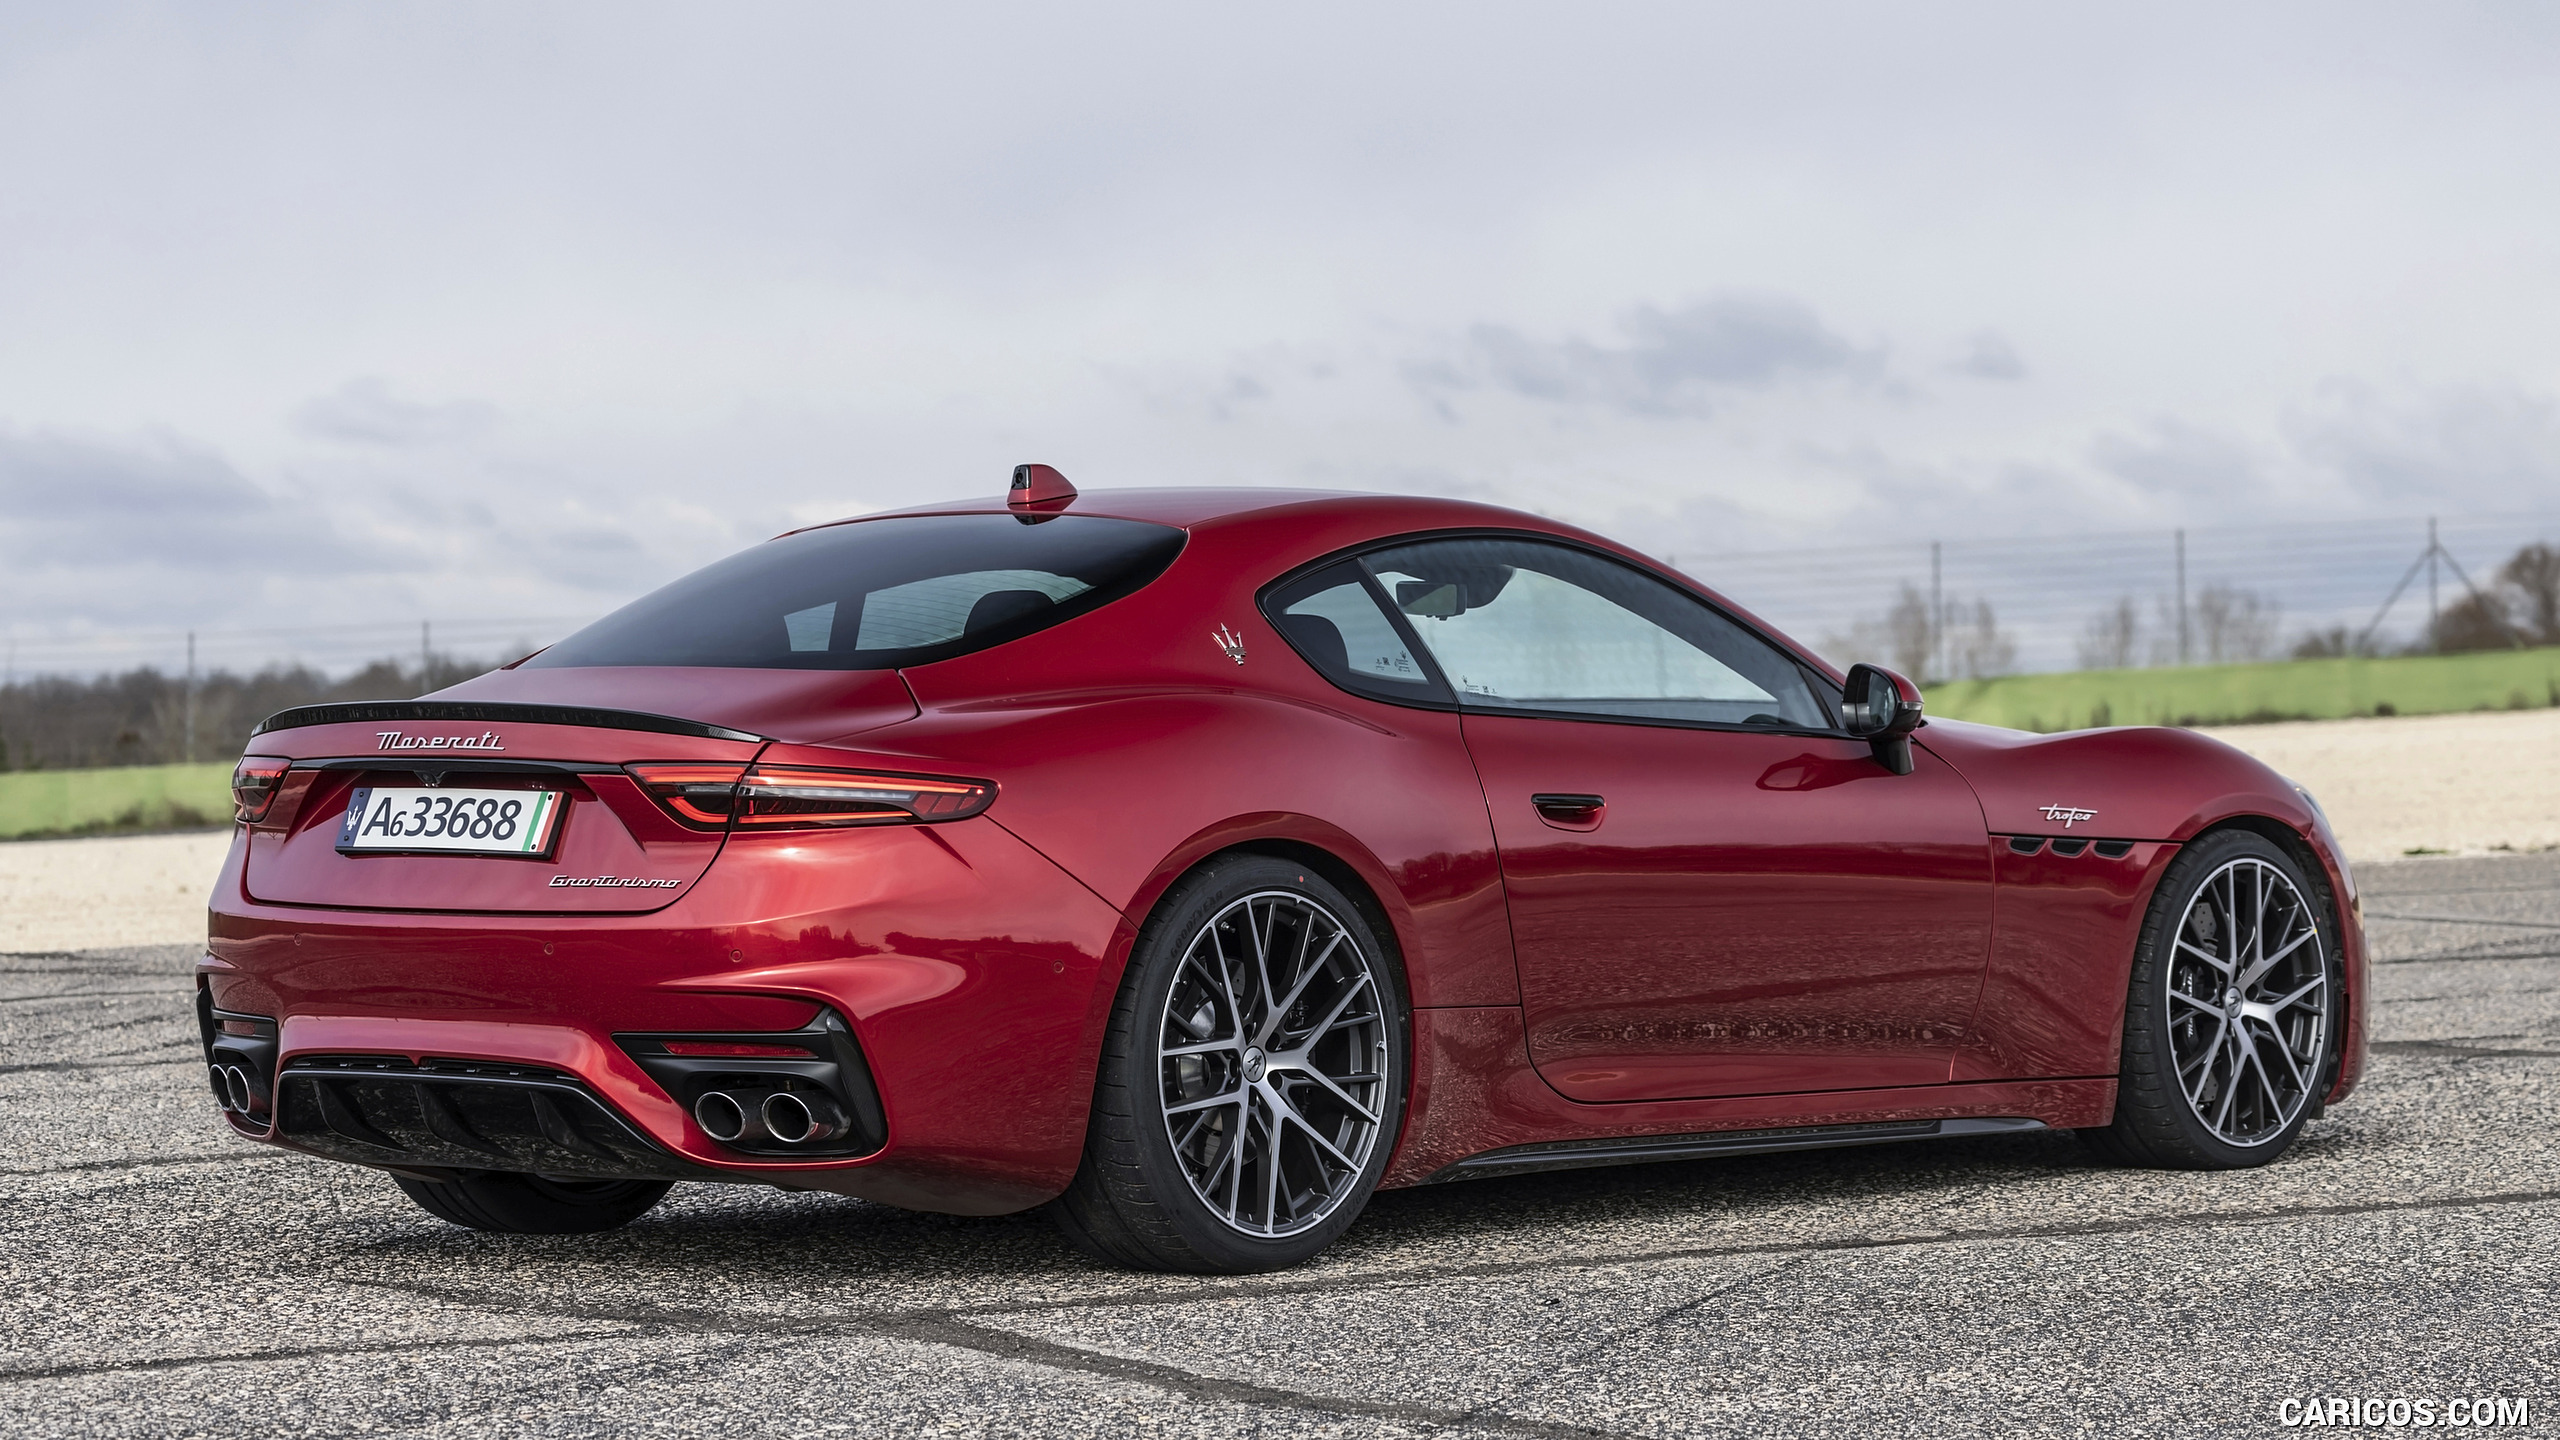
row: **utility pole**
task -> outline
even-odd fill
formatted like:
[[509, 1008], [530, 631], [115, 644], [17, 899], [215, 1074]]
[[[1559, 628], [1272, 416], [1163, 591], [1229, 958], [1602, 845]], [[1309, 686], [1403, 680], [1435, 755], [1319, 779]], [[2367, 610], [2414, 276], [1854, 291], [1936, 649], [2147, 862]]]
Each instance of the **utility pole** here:
[[2184, 666], [2188, 664], [2190, 656], [2189, 615], [2187, 597], [2187, 571], [2184, 532], [2182, 527], [2175, 532], [2175, 552], [2178, 664]]
[[2428, 540], [2425, 554], [2427, 562], [2430, 623], [2428, 633], [2428, 648], [2431, 653], [2439, 648], [2438, 558], [2442, 552], [2438, 542], [2436, 517], [2430, 516], [2427, 523]]
[[2506, 632], [2510, 644], [2521, 650], [2528, 642], [2500, 613], [2479, 590], [2459, 561], [2439, 543], [2436, 517], [2429, 517], [2427, 547], [2405, 572], [2351, 646], [2351, 653], [2363, 653], [2384, 619], [2423, 568], [2427, 576], [2430, 620], [2424, 643], [2430, 653], [2439, 650], [2439, 566], [2449, 567], [2466, 589], [2479, 613]]
[[421, 626], [420, 658], [421, 664], [419, 683], [421, 694], [428, 688], [428, 675], [431, 662], [431, 622], [422, 619]]
[[184, 709], [185, 727], [183, 761], [193, 764], [196, 754], [197, 672], [196, 634], [191, 629], [187, 634], [187, 659]]
[[[1931, 548], [1931, 594], [1929, 658], [1927, 668], [1940, 677], [1946, 674], [1945, 635], [1945, 613], [1942, 584], [1942, 542], [1932, 540]], [[1925, 683], [1932, 676], [1917, 677]]]

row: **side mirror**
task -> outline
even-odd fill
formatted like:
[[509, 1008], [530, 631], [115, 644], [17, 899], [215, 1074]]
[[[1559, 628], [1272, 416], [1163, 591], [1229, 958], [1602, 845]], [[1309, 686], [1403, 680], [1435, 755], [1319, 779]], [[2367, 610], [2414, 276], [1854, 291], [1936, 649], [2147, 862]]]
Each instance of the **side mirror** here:
[[1923, 701], [1918, 687], [1898, 674], [1875, 666], [1859, 663], [1848, 672], [1844, 689], [1843, 728], [1850, 736], [1868, 741], [1878, 762], [1897, 775], [1911, 774], [1914, 767], [1908, 736], [1923, 722]]

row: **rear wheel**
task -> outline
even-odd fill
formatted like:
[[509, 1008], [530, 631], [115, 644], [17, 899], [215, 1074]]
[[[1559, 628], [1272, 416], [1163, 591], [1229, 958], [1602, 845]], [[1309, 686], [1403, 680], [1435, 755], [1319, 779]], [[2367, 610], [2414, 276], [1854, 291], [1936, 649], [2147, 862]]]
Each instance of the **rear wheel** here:
[[2188, 846], [2165, 874], [2138, 943], [2128, 1000], [2116, 1116], [2109, 1128], [2084, 1133], [2100, 1150], [2121, 1161], [2174, 1168], [2227, 1169], [2267, 1164], [2288, 1150], [2331, 1082], [2343, 1007], [2342, 980], [2324, 893], [2281, 848], [2253, 832], [2224, 830]]
[[550, 1234], [592, 1233], [622, 1227], [657, 1205], [672, 1187], [668, 1181], [553, 1179], [531, 1174], [488, 1172], [441, 1184], [394, 1176], [399, 1188], [423, 1209], [451, 1223], [478, 1230], [503, 1233]]
[[1082, 1167], [1051, 1213], [1070, 1240], [1098, 1258], [1142, 1269], [1243, 1273], [1291, 1266], [1319, 1252], [1356, 1219], [1384, 1170], [1402, 1120], [1406, 1070], [1405, 1007], [1397, 979], [1372, 929], [1345, 895], [1312, 872], [1270, 857], [1240, 856], [1214, 862], [1170, 891], [1138, 940], [1109, 1025]]

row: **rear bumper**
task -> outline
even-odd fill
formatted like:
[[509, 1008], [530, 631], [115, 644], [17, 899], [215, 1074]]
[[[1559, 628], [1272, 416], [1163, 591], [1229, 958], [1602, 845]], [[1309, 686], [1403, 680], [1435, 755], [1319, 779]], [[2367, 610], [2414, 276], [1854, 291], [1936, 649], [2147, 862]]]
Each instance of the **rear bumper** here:
[[[990, 819], [948, 824], [734, 837], [713, 869], [675, 904], [648, 914], [491, 915], [306, 908], [257, 903], [241, 890], [238, 848], [217, 890], [203, 975], [214, 1009], [277, 1019], [272, 1113], [225, 1115], [250, 1138], [385, 1168], [485, 1168], [773, 1183], [952, 1213], [1005, 1213], [1041, 1203], [1064, 1188], [1079, 1161], [1103, 1024], [1117, 979], [1121, 916]], [[639, 1032], [795, 1032], [825, 1007], [849, 1021], [878, 1091], [887, 1141], [856, 1159], [780, 1159], [720, 1146], [614, 1037]], [[385, 1117], [363, 1123], [407, 1148], [390, 1151], [328, 1121], [332, 1087]], [[438, 1132], [437, 1097], [457, 1102], [480, 1153]], [[313, 1061], [368, 1055], [384, 1063], [322, 1083]], [[472, 1062], [518, 1066], [526, 1075], [467, 1080], [457, 1067]]]
[[321, 1156], [384, 1168], [416, 1177], [445, 1178], [456, 1172], [499, 1170], [596, 1179], [720, 1180], [730, 1177], [664, 1150], [571, 1074], [513, 1063], [434, 1061], [418, 1064], [390, 1055], [308, 1057], [283, 1071], [276, 1081], [273, 1136], [278, 1143]]

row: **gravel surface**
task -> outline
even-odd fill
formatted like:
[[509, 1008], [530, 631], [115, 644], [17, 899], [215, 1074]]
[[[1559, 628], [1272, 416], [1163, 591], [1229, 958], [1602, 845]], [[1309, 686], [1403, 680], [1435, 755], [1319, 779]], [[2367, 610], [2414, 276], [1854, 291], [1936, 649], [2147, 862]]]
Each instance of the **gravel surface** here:
[[2367, 917], [2380, 949], [2377, 1058], [2366, 1088], [2271, 1169], [2222, 1175], [2127, 1171], [2095, 1165], [2068, 1136], [2003, 1137], [1484, 1181], [1382, 1195], [1342, 1246], [1297, 1272], [1235, 1281], [1121, 1274], [1078, 1259], [1035, 1217], [961, 1220], [745, 1187], [688, 1186], [627, 1231], [575, 1239], [480, 1236], [427, 1217], [374, 1172], [269, 1152], [228, 1138], [202, 1088], [181, 945], [0, 955], [0, 1191], [0, 1411], [13, 1435], [428, 1434], [1840, 1435], [2274, 1433], [2285, 1396], [2529, 1397], [2540, 1429], [2560, 1422], [2560, 1172], [2549, 1145], [2560, 1107], [2560, 855], [2379, 865], [2365, 872]]

